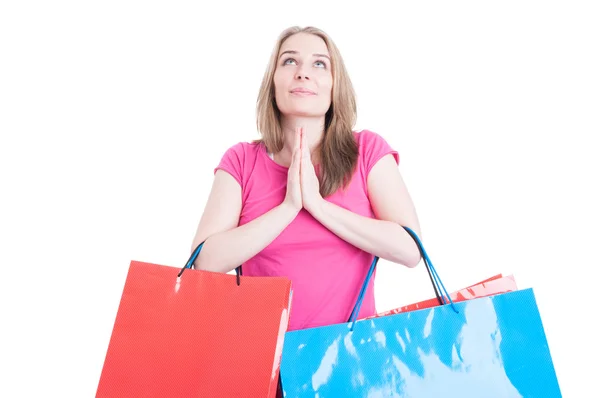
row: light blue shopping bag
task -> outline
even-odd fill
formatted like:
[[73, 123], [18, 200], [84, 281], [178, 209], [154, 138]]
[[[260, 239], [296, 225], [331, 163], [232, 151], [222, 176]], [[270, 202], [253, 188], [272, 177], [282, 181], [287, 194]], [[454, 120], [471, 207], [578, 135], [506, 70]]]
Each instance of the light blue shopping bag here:
[[562, 397], [533, 290], [527, 289], [454, 303], [450, 298], [417, 235], [410, 228], [405, 228], [417, 243], [442, 305], [436, 307], [363, 320], [356, 320], [365, 290], [376, 264], [374, 260], [348, 323], [286, 332], [280, 374], [285, 397], [319, 397], [441, 397], [450, 398], [541, 397], [545, 398]]

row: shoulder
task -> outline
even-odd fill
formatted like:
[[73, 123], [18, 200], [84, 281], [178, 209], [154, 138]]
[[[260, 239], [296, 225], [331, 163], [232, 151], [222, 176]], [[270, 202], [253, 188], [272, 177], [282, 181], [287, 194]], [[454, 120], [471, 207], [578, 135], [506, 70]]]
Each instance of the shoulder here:
[[384, 137], [378, 133], [372, 130], [366, 129], [355, 131], [353, 132], [359, 145], [364, 149], [378, 144], [386, 142]]
[[237, 142], [226, 149], [221, 158], [221, 162], [227, 162], [236, 164], [239, 169], [250, 163], [255, 163], [260, 154], [260, 152], [265, 150], [264, 144], [261, 142]]
[[232, 156], [243, 157], [250, 156], [258, 154], [260, 150], [264, 148], [263, 144], [259, 142], [248, 142], [242, 141], [244, 142], [238, 142], [228, 147], [225, 151], [223, 156]]
[[385, 138], [380, 134], [374, 131], [366, 129], [354, 132], [359, 148], [359, 157], [367, 173], [368, 173], [375, 164], [382, 158], [387, 155], [391, 155], [397, 164], [399, 164], [399, 154], [397, 150], [393, 148]]
[[379, 134], [372, 130], [367, 129], [363, 129], [361, 130], [357, 130], [353, 132], [356, 138], [359, 143], [368, 143], [374, 140], [376, 140], [382, 138]]
[[229, 173], [243, 186], [257, 159], [261, 150], [264, 150], [264, 144], [257, 142], [237, 142], [226, 149], [223, 154], [219, 163], [214, 170], [215, 174], [220, 169]]

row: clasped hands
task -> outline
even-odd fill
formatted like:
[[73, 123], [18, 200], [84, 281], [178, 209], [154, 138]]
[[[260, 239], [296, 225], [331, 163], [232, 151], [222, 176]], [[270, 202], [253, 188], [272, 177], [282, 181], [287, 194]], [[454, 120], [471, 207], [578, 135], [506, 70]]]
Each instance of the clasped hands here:
[[291, 205], [297, 212], [304, 208], [310, 213], [314, 214], [323, 200], [319, 190], [320, 186], [311, 157], [309, 146], [303, 128], [297, 127], [295, 134], [294, 145], [291, 164], [288, 173], [287, 190], [284, 202]]

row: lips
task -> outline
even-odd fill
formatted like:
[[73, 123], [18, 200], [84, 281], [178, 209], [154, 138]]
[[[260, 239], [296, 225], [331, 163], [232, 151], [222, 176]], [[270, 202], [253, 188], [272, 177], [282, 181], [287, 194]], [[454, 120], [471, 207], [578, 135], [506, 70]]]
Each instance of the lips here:
[[291, 90], [290, 93], [294, 94], [305, 95], [315, 95], [317, 94], [313, 91], [305, 88], [295, 88]]

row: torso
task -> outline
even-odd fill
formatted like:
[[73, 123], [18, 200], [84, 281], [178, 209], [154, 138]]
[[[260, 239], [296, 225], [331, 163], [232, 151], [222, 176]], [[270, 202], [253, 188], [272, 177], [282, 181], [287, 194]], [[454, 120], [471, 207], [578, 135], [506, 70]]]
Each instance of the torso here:
[[[293, 298], [288, 331], [347, 321], [372, 261], [373, 256], [339, 238], [316, 220], [303, 208], [298, 215], [279, 236], [258, 254], [242, 265], [244, 276], [285, 276], [292, 280]], [[243, 143], [244, 159], [244, 177], [242, 183], [243, 202], [239, 225], [246, 224], [282, 203], [286, 193], [287, 175], [288, 169], [275, 162], [262, 144]], [[324, 199], [330, 202], [363, 216], [373, 219], [374, 215], [367, 195], [366, 178], [364, 165], [359, 155], [359, 162], [349, 186]], [[369, 285], [358, 318], [375, 314], [373, 279]]]

